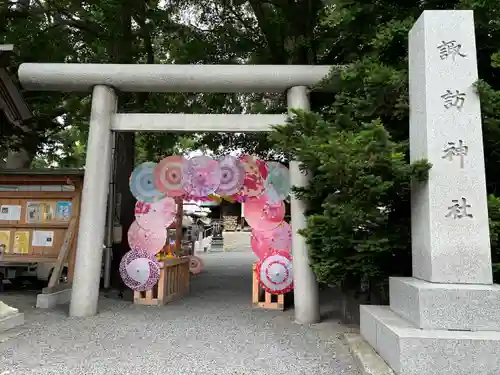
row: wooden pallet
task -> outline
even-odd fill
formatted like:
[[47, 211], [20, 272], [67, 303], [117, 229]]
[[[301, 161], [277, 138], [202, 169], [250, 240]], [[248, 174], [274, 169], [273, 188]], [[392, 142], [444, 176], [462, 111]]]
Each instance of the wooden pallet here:
[[278, 295], [269, 293], [264, 290], [261, 286], [258, 279], [257, 274], [257, 264], [254, 262], [252, 276], [253, 274], [252, 304], [254, 308], [269, 309], [275, 310], [279, 310], [283, 311], [285, 308], [285, 295]]
[[190, 285], [189, 262], [189, 258], [176, 258], [166, 260], [161, 263], [160, 278], [157, 285], [150, 290], [142, 292], [134, 292], [134, 304], [147, 305], [152, 305], [161, 306], [173, 300], [180, 298], [189, 292]]

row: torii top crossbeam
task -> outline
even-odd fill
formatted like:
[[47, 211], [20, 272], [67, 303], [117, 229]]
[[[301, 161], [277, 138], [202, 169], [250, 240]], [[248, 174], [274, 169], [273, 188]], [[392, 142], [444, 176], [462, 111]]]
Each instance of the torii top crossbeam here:
[[51, 63], [25, 63], [20, 66], [18, 73], [22, 85], [29, 90], [76, 92], [87, 92], [97, 85], [105, 85], [124, 92], [231, 92], [251, 93], [270, 92], [283, 92], [292, 87], [299, 86], [311, 87], [326, 77], [331, 70], [331, 66], [291, 65], [188, 65], [166, 64], [83, 64]]

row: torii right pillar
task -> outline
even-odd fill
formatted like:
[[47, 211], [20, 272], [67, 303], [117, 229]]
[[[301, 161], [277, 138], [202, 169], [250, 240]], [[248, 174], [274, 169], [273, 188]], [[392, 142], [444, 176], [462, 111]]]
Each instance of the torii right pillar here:
[[411, 160], [427, 159], [432, 165], [427, 182], [412, 187], [412, 252], [413, 278], [390, 278], [390, 306], [361, 306], [361, 333], [398, 375], [500, 375], [500, 286], [493, 284], [480, 104], [474, 85], [478, 78], [473, 12], [465, 10], [439, 11], [424, 11], [409, 34], [410, 149]]

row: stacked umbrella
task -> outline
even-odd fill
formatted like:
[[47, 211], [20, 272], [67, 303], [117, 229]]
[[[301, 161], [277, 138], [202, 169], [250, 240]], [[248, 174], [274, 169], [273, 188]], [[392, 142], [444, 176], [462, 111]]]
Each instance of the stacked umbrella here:
[[285, 294], [293, 289], [293, 273], [291, 252], [292, 242], [292, 227], [284, 220], [285, 212], [284, 200], [289, 196], [291, 188], [288, 169], [280, 163], [274, 162], [268, 162], [264, 171], [260, 168], [256, 168], [261, 174], [260, 182], [262, 187], [259, 195], [247, 198], [244, 204], [245, 218], [252, 229], [251, 240], [252, 249], [259, 259], [256, 270], [259, 282], [266, 291], [273, 294]]
[[[157, 282], [159, 275], [155, 255], [163, 249], [167, 240], [166, 229], [174, 224], [177, 208], [174, 198], [200, 200], [222, 200], [245, 202], [246, 219], [252, 228], [252, 247], [259, 259], [259, 279], [265, 289], [275, 294], [284, 293], [292, 289], [293, 282], [290, 251], [291, 245], [291, 228], [284, 220], [285, 211], [284, 200], [289, 195], [290, 187], [288, 169], [279, 163], [262, 161], [251, 155], [243, 155], [238, 158], [228, 155], [217, 160], [207, 156], [196, 156], [190, 159], [176, 155], [163, 158], [159, 163], [145, 162], [135, 168], [130, 178], [130, 189], [137, 201], [135, 212], [136, 219], [128, 231], [128, 239], [131, 251], [123, 257], [120, 269], [125, 284], [135, 290], [146, 290]], [[204, 267], [201, 259], [193, 256], [190, 261], [192, 273], [200, 273]]]

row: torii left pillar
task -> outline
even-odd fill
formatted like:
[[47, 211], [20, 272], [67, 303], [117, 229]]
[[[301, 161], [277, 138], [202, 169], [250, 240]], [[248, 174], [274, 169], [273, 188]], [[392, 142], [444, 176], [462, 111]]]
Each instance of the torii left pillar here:
[[112, 141], [111, 124], [113, 116], [116, 112], [117, 106], [117, 97], [114, 90], [108, 86], [98, 85], [93, 88], [88, 142], [85, 167], [85, 174], [81, 205], [79, 232], [69, 315], [77, 317], [89, 317], [97, 314], [98, 306], [100, 277], [103, 252], [103, 242], [105, 226], [107, 200], [111, 167]]

